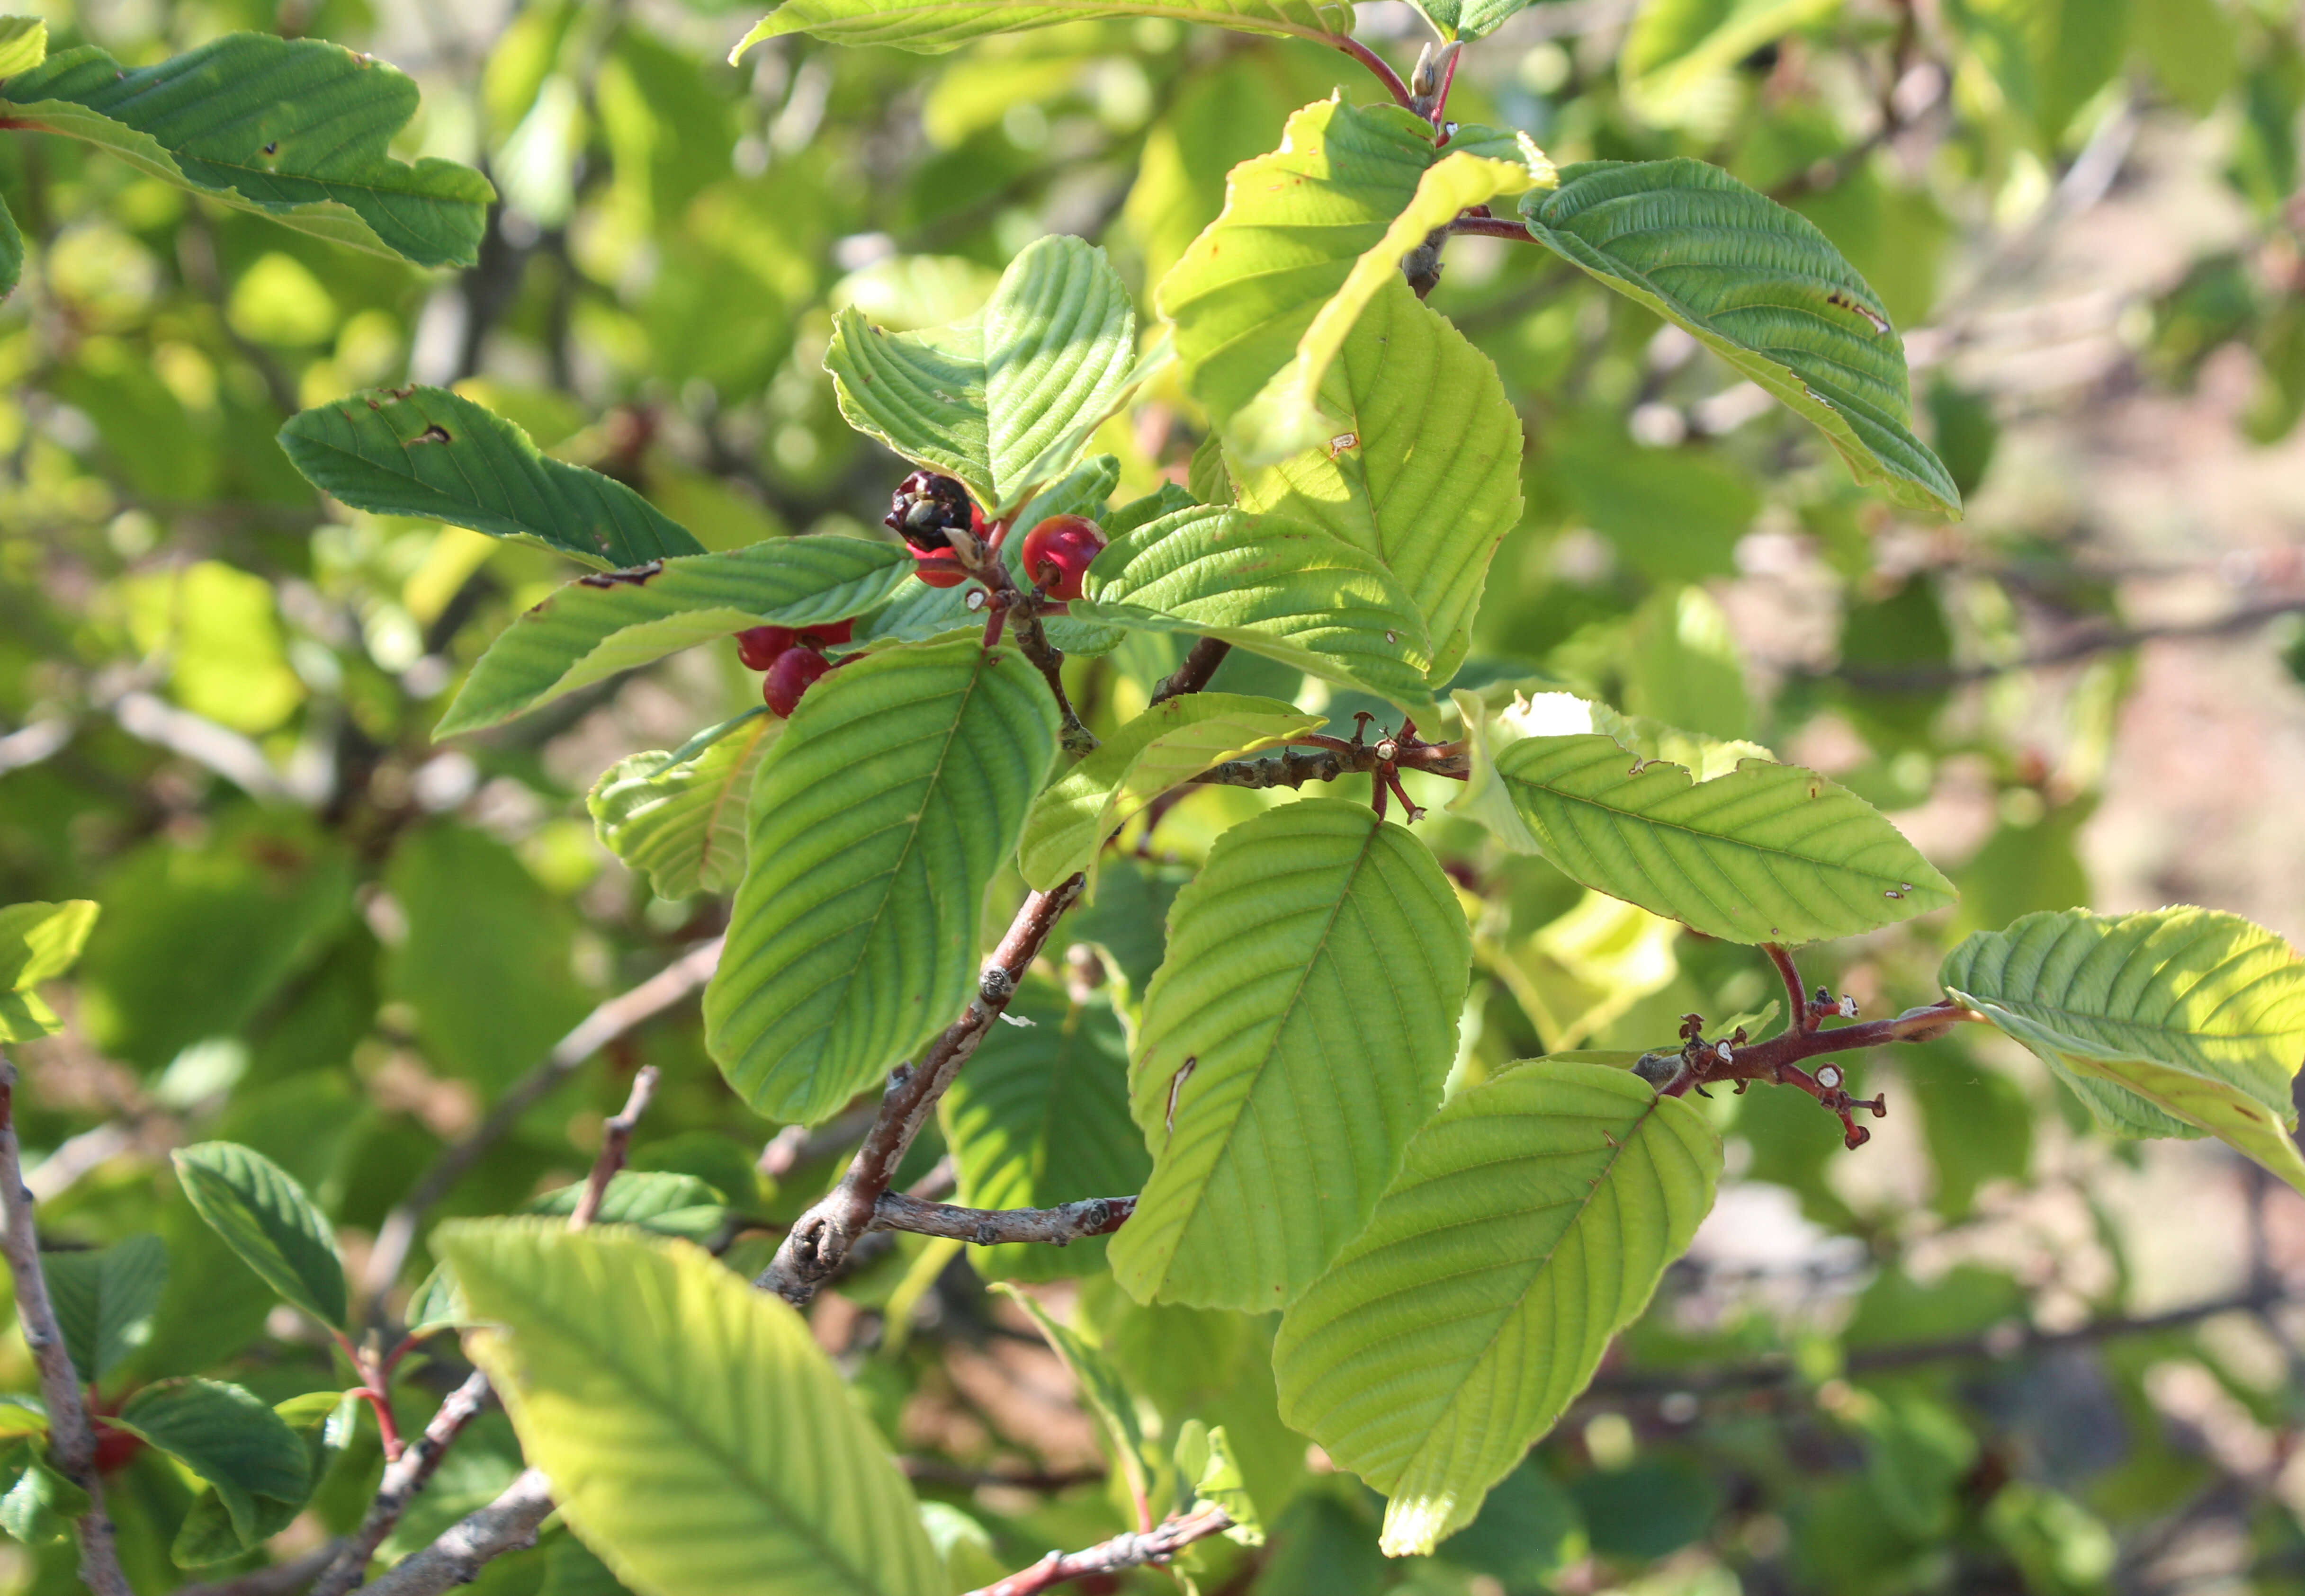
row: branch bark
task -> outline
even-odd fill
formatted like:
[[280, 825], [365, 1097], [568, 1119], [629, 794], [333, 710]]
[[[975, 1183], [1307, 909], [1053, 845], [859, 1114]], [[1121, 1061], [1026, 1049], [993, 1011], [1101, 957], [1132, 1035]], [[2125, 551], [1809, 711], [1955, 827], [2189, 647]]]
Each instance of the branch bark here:
[[555, 1508], [548, 1481], [540, 1472], [529, 1468], [493, 1501], [466, 1516], [424, 1549], [413, 1555], [363, 1588], [369, 1596], [433, 1596], [473, 1581], [485, 1563], [500, 1555], [534, 1545], [540, 1525]]
[[427, 1484], [462, 1431], [484, 1407], [491, 1391], [487, 1375], [476, 1370], [444, 1401], [420, 1438], [388, 1467], [358, 1530], [339, 1545], [310, 1596], [343, 1596], [359, 1587], [369, 1562]]
[[1204, 637], [1195, 642], [1176, 671], [1159, 686], [1151, 696], [1149, 703], [1154, 706], [1169, 699], [1204, 690], [1230, 651], [1231, 643], [1212, 637]]
[[1470, 763], [1468, 755], [1429, 751], [1432, 757], [1420, 757], [1418, 751], [1402, 748], [1391, 762], [1382, 757], [1375, 743], [1358, 749], [1287, 749], [1278, 755], [1229, 760], [1191, 778], [1189, 785], [1221, 785], [1255, 788], [1300, 787], [1309, 782], [1335, 780], [1348, 774], [1374, 773], [1387, 762], [1455, 779], [1465, 779], [1469, 774]]
[[1188, 1545], [1233, 1527], [1234, 1521], [1223, 1508], [1212, 1507], [1168, 1519], [1148, 1531], [1125, 1532], [1090, 1548], [1072, 1553], [1051, 1552], [1045, 1559], [968, 1596], [1033, 1596], [1078, 1578], [1115, 1574], [1132, 1567], [1165, 1565]]
[[1007, 1243], [1041, 1243], [1062, 1247], [1077, 1239], [1113, 1233], [1133, 1215], [1136, 1196], [1084, 1199], [1046, 1209], [990, 1210], [929, 1201], [895, 1192], [884, 1192], [877, 1201], [871, 1229], [897, 1230], [960, 1240], [982, 1247]]
[[625, 1163], [634, 1131], [652, 1099], [660, 1076], [656, 1065], [643, 1066], [637, 1074], [623, 1110], [605, 1122], [602, 1146], [589, 1174], [586, 1185], [571, 1214], [570, 1229], [586, 1229], [597, 1218], [610, 1183]]
[[4, 1252], [13, 1282], [18, 1315], [26, 1344], [35, 1357], [49, 1427], [49, 1455], [61, 1473], [88, 1494], [91, 1507], [76, 1520], [83, 1583], [98, 1596], [134, 1596], [119, 1560], [95, 1458], [95, 1434], [49, 1295], [39, 1259], [31, 1195], [24, 1185], [19, 1141], [13, 1116], [13, 1098], [18, 1077], [13, 1065], [0, 1053], [0, 1207], [5, 1214]]
[[174, 1596], [293, 1596], [333, 1562], [348, 1541], [342, 1537], [293, 1559], [222, 1581], [181, 1587]]
[[1079, 899], [1085, 878], [1077, 873], [1050, 890], [1029, 894], [982, 974], [978, 991], [963, 1014], [937, 1037], [917, 1067], [900, 1065], [890, 1074], [874, 1124], [837, 1186], [796, 1221], [755, 1283], [800, 1307], [810, 1302], [821, 1286], [838, 1270], [854, 1244], [873, 1227], [880, 1200], [889, 1192], [898, 1165], [942, 1094], [996, 1021], [1063, 913]]

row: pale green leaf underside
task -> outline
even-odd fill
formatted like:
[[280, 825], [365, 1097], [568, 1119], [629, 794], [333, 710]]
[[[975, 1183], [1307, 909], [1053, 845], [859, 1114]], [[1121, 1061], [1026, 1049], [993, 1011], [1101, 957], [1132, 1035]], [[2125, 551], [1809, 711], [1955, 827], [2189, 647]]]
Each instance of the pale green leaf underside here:
[[1363, 1224], [1396, 1169], [1409, 1135], [1438, 1103], [1469, 977], [1470, 937], [1453, 888], [1421, 841], [1358, 803], [1313, 798], [1272, 810], [1224, 833], [1170, 913], [1167, 957], [1150, 987], [1131, 1069], [1131, 1108], [1155, 1160], [1135, 1214], [1109, 1250], [1117, 1278], [1136, 1298], [1262, 1312], [1283, 1305], [1311, 1282]]
[[0, 1042], [24, 1042], [55, 1033], [62, 1024], [55, 1014], [32, 989], [65, 972], [76, 960], [96, 922], [99, 905], [89, 900], [69, 900], [59, 903], [27, 903], [0, 908]]
[[1697, 782], [1686, 766], [1642, 757], [1603, 733], [1526, 735], [1503, 744], [1476, 720], [1475, 768], [1467, 792], [1449, 807], [1486, 824], [1509, 847], [1541, 854], [1580, 884], [1729, 941], [1795, 943], [1858, 934], [1949, 904], [1956, 896], [1950, 883], [1872, 806], [1820, 774], [1748, 758], [1729, 773]]
[[602, 569], [630, 569], [660, 558], [704, 554], [702, 544], [626, 486], [603, 475], [543, 456], [520, 428], [472, 402], [441, 388], [414, 387], [365, 392], [298, 413], [282, 428], [278, 439], [298, 471], [310, 482], [351, 506], [375, 514], [437, 520], [493, 536], [536, 544]]
[[750, 787], [761, 758], [781, 734], [785, 721], [759, 714], [690, 760], [666, 768], [662, 753], [635, 753], [606, 770], [586, 800], [600, 842], [633, 870], [646, 873], [656, 896], [668, 900], [729, 890], [742, 879], [747, 856], [746, 828]]
[[841, 666], [812, 687], [755, 776], [748, 820], [750, 865], [734, 904], [726, 948], [704, 1003], [710, 1048], [734, 1087], [759, 1112], [787, 1122], [821, 1121], [957, 1015], [974, 980], [983, 899], [995, 873], [1009, 857], [1057, 747], [1057, 714], [1044, 682], [1014, 650], [960, 641], [898, 646]]
[[1684, 1100], [1661, 1098], [1636, 1075], [1601, 1065], [1540, 1058], [1457, 1095], [1416, 1135], [1366, 1228], [1283, 1317], [1273, 1353], [1283, 1419], [1390, 1498], [1382, 1548], [1391, 1556], [1420, 1554], [1474, 1518], [1487, 1490], [1515, 1466], [1588, 1381], [1612, 1337], [1645, 1309], [1666, 1266], [1685, 1250], [1713, 1200], [1723, 1158], [1718, 1136]]
[[1876, 296], [1813, 224], [1705, 162], [1676, 158], [1644, 163], [1591, 162], [1564, 169], [1558, 190], [1525, 195], [1520, 209], [1531, 235], [1593, 276], [1686, 329], [1748, 378], [1822, 429], [1860, 482], [1876, 484], [1901, 505], [1959, 516], [1959, 492], [1942, 463], [1910, 431], [1910, 405], [1904, 350]]
[[889, 333], [872, 327], [854, 309], [840, 312], [825, 361], [845, 420], [898, 454], [957, 476], [996, 514], [1014, 511], [1042, 484], [1067, 471], [1092, 431], [1151, 370], [1134, 370], [1135, 312], [1127, 289], [1097, 247], [1058, 234], [1036, 240], [1012, 261], [984, 310], [966, 322], [926, 331]]
[[731, 54], [732, 61], [761, 40], [799, 31], [845, 45], [886, 45], [923, 53], [940, 52], [986, 35], [1072, 22], [1135, 17], [1156, 17], [1230, 28], [1241, 31], [1328, 42], [1351, 34], [1355, 20], [1350, 5], [1301, 0], [789, 0], [755, 25]]
[[408, 165], [388, 155], [388, 143], [415, 114], [420, 98], [414, 82], [396, 69], [338, 45], [245, 32], [226, 34], [183, 55], [131, 71], [94, 46], [65, 51], [9, 78], [0, 94], [0, 117], [10, 124], [79, 138], [108, 149], [149, 175], [335, 242], [432, 267], [474, 265], [492, 186], [474, 169], [430, 157]]
[[1039, 794], [1027, 819], [1019, 864], [1028, 886], [1045, 890], [1078, 870], [1092, 870], [1105, 839], [1161, 794], [1221, 762], [1270, 747], [1324, 725], [1324, 716], [1306, 714], [1280, 700], [1227, 693], [1202, 692], [1169, 699], [1127, 723]]
[[331, 1326], [343, 1326], [347, 1313], [346, 1283], [328, 1221], [293, 1176], [264, 1155], [234, 1142], [212, 1142], [179, 1149], [172, 1155], [183, 1192], [202, 1219], [281, 1297]]
[[864, 1414], [794, 1311], [693, 1246], [624, 1234], [570, 1233], [562, 1221], [521, 1220], [446, 1225], [438, 1246], [481, 1318], [505, 1328], [472, 1337], [472, 1353], [501, 1392], [527, 1458], [550, 1479], [555, 1502], [581, 1538], [633, 1589], [649, 1592], [727, 1592], [755, 1596], [942, 1596], [948, 1587], [909, 1490]]
[[2078, 910], [2028, 915], [2001, 931], [1972, 934], [1949, 955], [1939, 974], [1944, 986], [2045, 1059], [2109, 1127], [2130, 1135], [2216, 1134], [2305, 1190], [2305, 1164], [2282, 1127], [2294, 1123], [2291, 1083], [2305, 1057], [2305, 967], [2284, 938], [2236, 916], [2190, 906], [2107, 917]]
[[[1127, 1108], [1127, 1039], [1107, 996], [1096, 995], [1076, 1006], [1051, 983], [1034, 978], [1023, 984], [1007, 1012], [1033, 1022], [1030, 1026], [995, 1026], [939, 1105], [940, 1121], [956, 1164], [958, 1201], [966, 1206], [995, 1210], [1047, 1207], [1082, 1199], [1126, 1195], [1139, 1190], [1151, 1162]], [[1106, 1237], [1090, 1237], [1060, 1249], [1034, 1244], [1006, 1244], [968, 1252], [980, 1275], [989, 1278], [1044, 1280], [1096, 1273], [1104, 1265]]]
[[1333, 682], [1363, 688], [1411, 707], [1426, 701], [1431, 651], [1423, 620], [1414, 602], [1376, 556], [1315, 529], [1227, 507], [1197, 506], [1153, 521], [1117, 539], [1098, 557], [1084, 582], [1084, 598], [1071, 607], [1076, 617], [1129, 627], [1216, 636]]
[[496, 639], [473, 669], [434, 733], [438, 737], [480, 729], [532, 709], [557, 697], [682, 649], [759, 625], [804, 626], [846, 618], [885, 601], [910, 580], [915, 563], [898, 545], [838, 537], [804, 537], [779, 539], [725, 552], [675, 557], [625, 573], [583, 576], [521, 615]]
[[1472, 207], [1552, 183], [1552, 164], [1526, 140], [1520, 158], [1501, 159], [1459, 150], [1449, 151], [1422, 173], [1406, 205], [1369, 248], [1355, 260], [1339, 289], [1319, 309], [1301, 336], [1292, 358], [1232, 420], [1228, 439], [1248, 465], [1268, 465], [1323, 444], [1337, 434], [1333, 415], [1324, 415], [1323, 386], [1330, 369], [1371, 301], [1390, 283], [1402, 285], [1401, 258], [1422, 243], [1428, 233]]
[[1290, 116], [1280, 149], [1237, 166], [1229, 178], [1225, 208], [1162, 280], [1156, 293], [1161, 313], [1173, 324], [1182, 381], [1224, 429], [1290, 361], [1323, 306], [1342, 290], [1363, 256], [1376, 249], [1435, 159], [1434, 132], [1428, 123], [1394, 105], [1357, 107], [1333, 98], [1305, 107]]
[[1265, 468], [1231, 466], [1241, 507], [1319, 527], [1338, 539], [1376, 556], [1418, 607], [1435, 650], [1428, 679], [1445, 683], [1463, 661], [1493, 555], [1521, 515], [1522, 429], [1493, 363], [1442, 316], [1420, 303], [1396, 269], [1356, 323], [1326, 376], [1320, 401], [1341, 429], [1333, 440]]
[[44, 19], [26, 16], [0, 16], [0, 80], [13, 77], [39, 65], [47, 55], [47, 28]]

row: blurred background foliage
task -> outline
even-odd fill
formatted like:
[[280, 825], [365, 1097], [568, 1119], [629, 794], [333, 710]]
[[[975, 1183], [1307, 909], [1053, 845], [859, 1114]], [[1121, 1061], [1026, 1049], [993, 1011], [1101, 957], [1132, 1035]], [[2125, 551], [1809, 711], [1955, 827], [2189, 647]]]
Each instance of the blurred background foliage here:
[[[806, 531], [871, 535], [901, 467], [841, 424], [819, 362], [838, 306], [904, 328], [966, 313], [1022, 244], [1053, 231], [1097, 241], [1140, 290], [1159, 280], [1297, 106], [1375, 87], [1340, 55], [1149, 21], [1071, 24], [927, 57], [780, 39], [727, 65], [750, 8], [671, 0], [50, 0], [53, 33], [144, 63], [239, 27], [342, 40], [400, 64], [425, 90], [400, 149], [481, 164], [502, 193], [475, 270], [427, 275], [209, 206], [60, 140], [0, 138], [0, 186], [30, 243], [24, 281], [0, 319], [0, 901], [94, 897], [104, 909], [57, 1040], [25, 1049], [24, 1132], [52, 1247], [164, 1238], [167, 1295], [105, 1398], [169, 1374], [221, 1371], [276, 1400], [345, 1380], [189, 1210], [164, 1150], [204, 1137], [257, 1147], [307, 1183], [360, 1262], [393, 1204], [574, 1021], [720, 927], [723, 903], [658, 901], [594, 842], [582, 794], [608, 763], [736, 712], [754, 689], [730, 651], [701, 650], [449, 748], [428, 735], [460, 675], [511, 615], [574, 573], [545, 552], [319, 503], [272, 442], [286, 414], [370, 384], [446, 383], [522, 424], [546, 450], [628, 481], [716, 548]], [[1465, 55], [1451, 114], [1529, 131], [1556, 160], [1700, 155], [1813, 218], [1878, 288], [1907, 336], [1924, 425], [1972, 505], [1959, 526], [1901, 517], [1857, 490], [1814, 438], [1687, 338], [1535, 249], [1459, 238], [1434, 299], [1497, 363], [1527, 426], [1527, 514], [1496, 562], [1465, 683], [1542, 675], [1693, 730], [1754, 740], [1829, 771], [1893, 814], [1964, 890], [1951, 913], [1820, 952], [1811, 974], [1877, 1013], [1926, 999], [1941, 948], [2031, 909], [2197, 900], [2303, 934], [2305, 580], [2305, 265], [2298, 151], [2305, 49], [2296, 0], [1541, 0]], [[1156, 1425], [1224, 1422], [1275, 1530], [1261, 1553], [1212, 1545], [1204, 1589], [1290, 1592], [2179, 1592], [2305, 1590], [2303, 1207], [2213, 1145], [2114, 1146], [2013, 1046], [1964, 1037], [1856, 1065], [1891, 1111], [1857, 1156], [1807, 1099], [1765, 1091], [1710, 1105], [1734, 1149], [1720, 1209], [1587, 1398], [1440, 1558], [1386, 1563], [1369, 1496], [1278, 1427], [1257, 1320], [1127, 1303], [1103, 1280], [1049, 1289], [1101, 1335]], [[927, 1496], [957, 1576], [968, 1583], [1124, 1524], [1066, 1375], [950, 1244], [909, 1236], [818, 1303], [813, 1323]], [[1547, 1049], [1654, 1044], [1771, 998], [1765, 963], [1581, 889], [1439, 813], [1424, 824], [1476, 906], [1480, 960], [1458, 1079]], [[666, 1068], [634, 1163], [698, 1176], [720, 1197], [695, 1230], [748, 1273], [839, 1166], [839, 1127], [778, 1137], [722, 1087], [690, 1005], [642, 1029], [540, 1102], [432, 1213], [505, 1211], [578, 1176], [640, 1063]], [[1215, 832], [1269, 797], [1213, 788], [1179, 803], [1073, 925], [1142, 981], [1159, 959], [1159, 913]], [[146, 1453], [112, 1487], [139, 1590], [167, 1591], [185, 1479]], [[1173, 388], [1104, 431], [1127, 496], [1184, 472], [1201, 426]], [[508, 1426], [470, 1432], [398, 1537], [415, 1547], [519, 1469]], [[487, 1570], [491, 1593], [613, 1590], [583, 1549], [561, 1533]], [[1137, 709], [1168, 659], [1136, 644], [1077, 670], [1075, 700], [1101, 728]], [[277, 1546], [292, 1552], [355, 1520], [379, 1464], [369, 1430]], [[1217, 683], [1348, 715], [1361, 706], [1238, 656]], [[0, 1553], [6, 1590], [71, 1589], [67, 1548]], [[1392, 0], [1361, 7], [1362, 35], [1406, 67], [1422, 23]], [[418, 1377], [403, 1422], [421, 1424], [454, 1368]], [[382, 1302], [388, 1318], [427, 1267], [421, 1247]], [[1027, 1031], [987, 1045], [1030, 1079]], [[0, 1374], [30, 1384], [13, 1331]]]

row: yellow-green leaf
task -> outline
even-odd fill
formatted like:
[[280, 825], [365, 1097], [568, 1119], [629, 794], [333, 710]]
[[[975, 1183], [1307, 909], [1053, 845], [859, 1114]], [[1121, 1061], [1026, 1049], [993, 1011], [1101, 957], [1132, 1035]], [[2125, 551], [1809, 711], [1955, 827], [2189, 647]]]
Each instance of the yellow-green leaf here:
[[787, 0], [752, 29], [731, 54], [732, 60], [762, 40], [798, 31], [846, 45], [886, 45], [923, 53], [940, 52], [989, 34], [1105, 19], [1151, 16], [1221, 26], [1253, 33], [1332, 42], [1351, 33], [1355, 19], [1350, 6], [1328, 0]]

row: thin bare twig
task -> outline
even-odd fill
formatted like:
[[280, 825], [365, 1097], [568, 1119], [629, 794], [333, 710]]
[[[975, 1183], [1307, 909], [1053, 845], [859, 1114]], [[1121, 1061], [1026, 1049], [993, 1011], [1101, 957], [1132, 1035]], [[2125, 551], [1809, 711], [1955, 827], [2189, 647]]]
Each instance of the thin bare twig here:
[[1392, 68], [1367, 47], [1348, 37], [1334, 39], [1335, 47], [1357, 61], [1377, 78], [1398, 105], [1413, 111], [1416, 108], [1416, 98], [1408, 86]]
[[119, 1561], [98, 1470], [94, 1430], [48, 1291], [39, 1258], [31, 1194], [24, 1185], [20, 1146], [13, 1113], [17, 1074], [13, 1065], [0, 1052], [0, 1206], [5, 1216], [4, 1250], [14, 1288], [19, 1320], [26, 1343], [35, 1358], [49, 1427], [49, 1456], [64, 1476], [88, 1494], [91, 1507], [76, 1520], [83, 1583], [98, 1596], [134, 1596]]
[[464, 1140], [445, 1150], [385, 1218], [361, 1277], [363, 1291], [374, 1297], [388, 1289], [404, 1264], [424, 1216], [532, 1107], [560, 1085], [590, 1057], [612, 1040], [670, 1007], [706, 983], [717, 968], [723, 940], [716, 938], [696, 947], [648, 980], [599, 1006], [554, 1047], [549, 1055], [506, 1090], [480, 1125]]
[[2087, 628], [2054, 644], [2007, 662], [1881, 666], [1844, 665], [1827, 674], [1867, 691], [1888, 693], [1928, 692], [1986, 680], [2006, 674], [2075, 662], [2098, 654], [2119, 651], [2153, 641], [2213, 639], [2246, 632], [2284, 616], [2305, 612], [2305, 596], [2292, 596], [2241, 606], [2226, 614], [2199, 621], [2132, 627], [2104, 626]]
[[1149, 703], [1156, 705], [1169, 699], [1204, 690], [1230, 651], [1231, 644], [1213, 637], [1204, 637], [1195, 643], [1175, 672], [1154, 691]]
[[585, 1230], [597, 1218], [610, 1183], [625, 1163], [632, 1135], [652, 1099], [660, 1077], [658, 1066], [647, 1065], [638, 1071], [623, 1110], [604, 1123], [602, 1146], [589, 1174], [586, 1186], [572, 1212], [569, 1227], [573, 1230]]
[[897, 1230], [960, 1240], [982, 1247], [1007, 1243], [1039, 1243], [1062, 1247], [1074, 1240], [1114, 1233], [1133, 1215], [1137, 1197], [1089, 1198], [1044, 1209], [991, 1210], [924, 1201], [907, 1194], [887, 1191], [878, 1199], [871, 1227], [877, 1230]]
[[388, 1467], [358, 1531], [342, 1542], [311, 1592], [311, 1596], [344, 1596], [360, 1585], [369, 1561], [430, 1481], [464, 1428], [483, 1409], [491, 1392], [487, 1375], [475, 1370], [442, 1404], [420, 1438]]
[[174, 1596], [294, 1596], [331, 1564], [348, 1541], [340, 1537], [298, 1558], [225, 1580], [178, 1588]]
[[1096, 1545], [1073, 1553], [1050, 1552], [1042, 1561], [973, 1592], [968, 1596], [1031, 1596], [1079, 1578], [1118, 1573], [1129, 1568], [1166, 1564], [1188, 1545], [1233, 1527], [1234, 1520], [1222, 1507], [1211, 1507], [1170, 1518], [1147, 1531], [1125, 1532]]
[[484, 1565], [496, 1557], [534, 1545], [540, 1525], [555, 1508], [548, 1482], [540, 1471], [527, 1469], [492, 1502], [467, 1515], [425, 1549], [406, 1558], [364, 1588], [368, 1596], [433, 1596], [473, 1581]]
[[1374, 744], [1360, 749], [1288, 749], [1277, 755], [1229, 760], [1191, 778], [1189, 785], [1220, 785], [1257, 788], [1287, 787], [1298, 788], [1309, 782], [1335, 780], [1348, 774], [1374, 773], [1387, 762], [1455, 779], [1466, 779], [1471, 765], [1467, 755], [1431, 751], [1429, 757], [1403, 748], [1392, 762], [1382, 759]]

